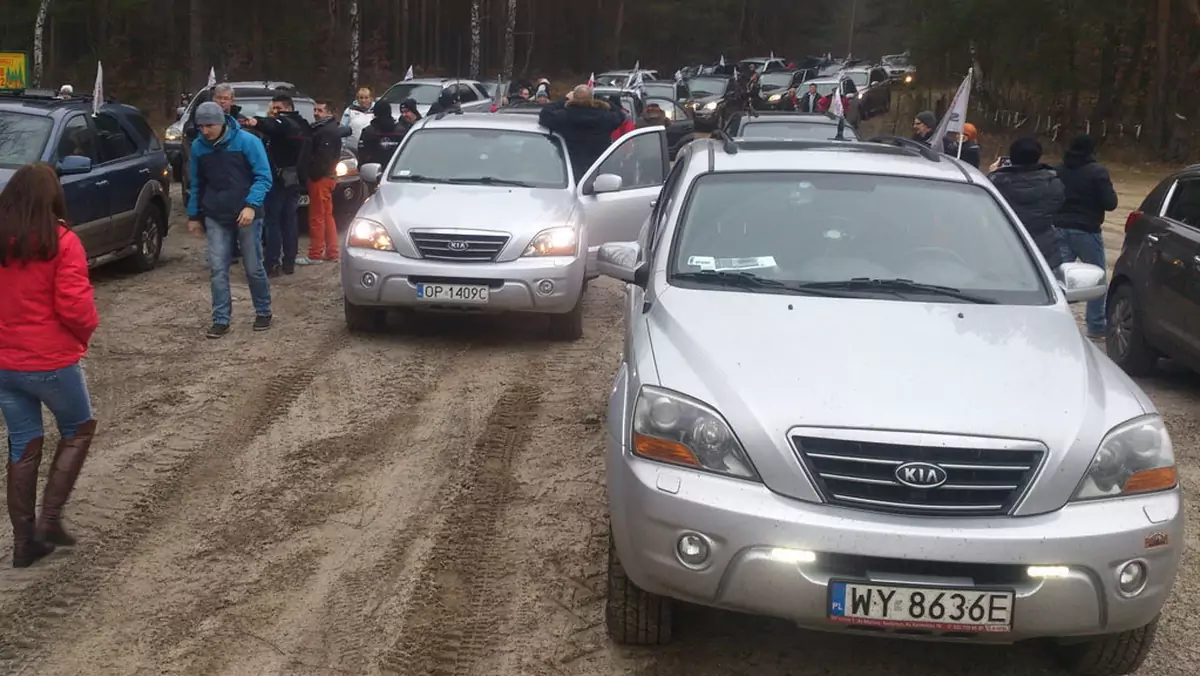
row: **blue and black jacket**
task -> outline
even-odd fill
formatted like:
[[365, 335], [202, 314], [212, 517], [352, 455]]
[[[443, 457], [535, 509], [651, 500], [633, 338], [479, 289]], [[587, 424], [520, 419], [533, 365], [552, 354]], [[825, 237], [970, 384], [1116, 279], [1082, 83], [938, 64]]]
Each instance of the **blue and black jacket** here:
[[254, 135], [241, 130], [235, 118], [228, 115], [222, 136], [215, 142], [209, 142], [201, 133], [192, 143], [190, 158], [191, 187], [187, 211], [190, 220], [212, 219], [221, 225], [235, 226], [238, 215], [244, 207], [253, 208], [258, 219], [262, 217], [265, 196], [272, 187], [272, 170], [262, 141]]

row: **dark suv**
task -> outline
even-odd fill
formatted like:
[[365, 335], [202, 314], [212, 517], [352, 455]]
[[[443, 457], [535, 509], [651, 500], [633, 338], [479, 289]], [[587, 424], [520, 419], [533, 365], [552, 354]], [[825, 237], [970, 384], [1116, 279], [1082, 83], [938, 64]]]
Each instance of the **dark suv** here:
[[1107, 299], [1108, 324], [1107, 351], [1111, 359], [1131, 375], [1146, 375], [1153, 371], [1159, 357], [1170, 357], [1200, 373], [1200, 165], [1194, 165], [1163, 180], [1128, 218], [1122, 251], [1116, 263]]
[[90, 97], [58, 98], [50, 91], [0, 91], [0, 189], [22, 165], [40, 161], [54, 165], [61, 177], [72, 227], [79, 236], [87, 253], [89, 268], [124, 258], [133, 270], [148, 271], [156, 266], [168, 228], [170, 208], [168, 160], [160, 142], [136, 107], [106, 101], [94, 116]]

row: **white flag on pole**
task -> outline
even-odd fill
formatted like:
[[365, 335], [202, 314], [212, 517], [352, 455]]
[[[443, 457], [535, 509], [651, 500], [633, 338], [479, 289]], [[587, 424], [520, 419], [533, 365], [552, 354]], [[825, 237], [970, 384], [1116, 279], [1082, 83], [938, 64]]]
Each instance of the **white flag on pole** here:
[[674, 74], [674, 79], [676, 82], [680, 82], [684, 80], [683, 74], [681, 70], [677, 70]]
[[589, 76], [587, 83], [587, 87], [595, 89], [595, 76], [593, 71]]
[[776, 58], [775, 54], [772, 49], [772, 51], [770, 53], [769, 60], [774, 61]]
[[496, 106], [497, 108], [503, 105], [503, 102], [506, 95], [506, 87], [501, 75], [498, 75], [496, 89], [492, 101], [492, 105]]
[[212, 88], [217, 84], [217, 80], [215, 72], [215, 67], [210, 67], [210, 72], [209, 72], [207, 81], [206, 88]]
[[967, 117], [969, 98], [973, 72], [969, 69], [968, 73], [960, 85], [951, 103], [930, 138], [930, 147], [938, 153], [945, 153], [945, 138], [952, 133], [961, 133]]
[[628, 89], [641, 92], [644, 91], [644, 79], [641, 71], [636, 69], [628, 85]]
[[722, 54], [720, 57], [719, 64], [717, 64], [721, 67], [727, 66], [725, 58]]
[[104, 102], [103, 89], [103, 74], [101, 62], [97, 62], [97, 70], [93, 93], [92, 112], [94, 117], [98, 115]]
[[832, 94], [832, 98], [829, 109], [832, 114], [837, 117], [845, 117], [845, 112], [843, 102], [843, 93], [841, 80], [839, 80], [836, 90]]
[[407, 70], [403, 79], [405, 81], [414, 79], [414, 70], [412, 65], [410, 65]]

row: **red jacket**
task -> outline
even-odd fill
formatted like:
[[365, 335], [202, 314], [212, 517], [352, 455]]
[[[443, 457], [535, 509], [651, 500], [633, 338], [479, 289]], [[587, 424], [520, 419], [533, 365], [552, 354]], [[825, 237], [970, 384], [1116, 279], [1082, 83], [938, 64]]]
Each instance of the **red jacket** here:
[[612, 132], [611, 136], [611, 140], [615, 142], [617, 140], [627, 133], [634, 131], [637, 127], [635, 123], [630, 119], [626, 117], [621, 126]]
[[[818, 101], [818, 112], [823, 113], [829, 112], [832, 102], [833, 94], [827, 94]], [[849, 98], [843, 95], [842, 97], [843, 111], [846, 115], [849, 113], [851, 102]]]
[[79, 238], [67, 228], [59, 227], [59, 251], [54, 260], [13, 263], [0, 267], [0, 352], [0, 369], [26, 372], [55, 370], [76, 364], [86, 353], [88, 344], [99, 320], [88, 273], [85, 250]]

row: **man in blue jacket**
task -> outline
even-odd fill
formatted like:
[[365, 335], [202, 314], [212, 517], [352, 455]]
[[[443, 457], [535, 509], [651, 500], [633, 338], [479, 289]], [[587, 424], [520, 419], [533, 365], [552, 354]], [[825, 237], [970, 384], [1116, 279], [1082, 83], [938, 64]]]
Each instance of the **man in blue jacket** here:
[[206, 102], [197, 107], [195, 118], [200, 133], [192, 144], [190, 156], [191, 190], [187, 207], [189, 231], [198, 235], [203, 229], [207, 239], [212, 301], [212, 325], [206, 336], [214, 339], [222, 337], [229, 331], [232, 311], [230, 272], [235, 241], [240, 245], [244, 267], [256, 316], [253, 327], [256, 332], [270, 329], [272, 319], [270, 286], [263, 262], [262, 237], [264, 200], [272, 185], [272, 172], [263, 143], [255, 136], [240, 129], [238, 121], [224, 112], [217, 103]]

